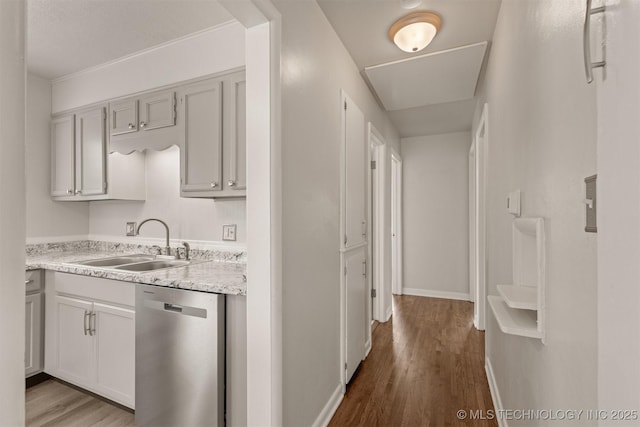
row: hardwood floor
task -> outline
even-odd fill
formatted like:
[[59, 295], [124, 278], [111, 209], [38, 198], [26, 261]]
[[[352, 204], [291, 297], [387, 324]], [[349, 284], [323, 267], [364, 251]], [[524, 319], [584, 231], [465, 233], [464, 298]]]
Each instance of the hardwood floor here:
[[[484, 368], [484, 334], [473, 327], [473, 306], [470, 302], [410, 296], [395, 296], [393, 320], [376, 325], [373, 335], [373, 346], [371, 352], [362, 364], [356, 378], [352, 380], [343, 401], [332, 419], [330, 426], [338, 427], [371, 426], [497, 426], [497, 420], [489, 420], [493, 406]], [[467, 417], [462, 421], [457, 415], [458, 410], [465, 410]], [[469, 420], [471, 411], [483, 411], [474, 413], [477, 419]]]
[[48, 426], [72, 427], [107, 426], [111, 427], [122, 426], [134, 426], [134, 414], [129, 411], [76, 389], [56, 380], [51, 379], [26, 390], [26, 426]]

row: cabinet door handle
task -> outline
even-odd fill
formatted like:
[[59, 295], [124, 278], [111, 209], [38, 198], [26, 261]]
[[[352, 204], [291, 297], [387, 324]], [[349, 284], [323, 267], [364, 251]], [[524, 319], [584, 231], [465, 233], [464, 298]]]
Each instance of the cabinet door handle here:
[[228, 186], [231, 187], [232, 187], [236, 185], [236, 182], [233, 180], [229, 180], [228, 182]]
[[146, 125], [147, 124], [143, 121], [141, 121], [140, 124], [140, 128], [144, 128]]
[[25, 285], [29, 285], [29, 284], [33, 283], [33, 280], [25, 280]]
[[133, 123], [129, 123], [128, 125], [128, 129], [132, 130], [135, 127]]
[[210, 185], [211, 188], [216, 188], [218, 185], [218, 183], [216, 182], [211, 182]]
[[84, 320], [83, 318], [84, 324], [84, 334], [85, 336], [89, 333], [90, 329], [88, 322], [90, 314], [91, 313], [86, 310], [84, 312]]
[[67, 189], [67, 194], [72, 195], [73, 195], [74, 191], [73, 193], [73, 189]]
[[79, 195], [83, 192], [80, 190], [76, 190], [75, 193], [77, 195]]
[[96, 331], [96, 314], [95, 312], [91, 312], [90, 316], [90, 320], [89, 324], [90, 324], [89, 334], [90, 336], [94, 336]]

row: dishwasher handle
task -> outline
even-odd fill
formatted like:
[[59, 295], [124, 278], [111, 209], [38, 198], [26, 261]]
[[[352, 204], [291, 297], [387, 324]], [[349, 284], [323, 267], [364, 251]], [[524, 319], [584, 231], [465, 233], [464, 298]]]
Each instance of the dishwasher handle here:
[[178, 313], [182, 313], [183, 309], [182, 306], [181, 306], [174, 304], [168, 303], [164, 303], [164, 310], [169, 311], [177, 312]]

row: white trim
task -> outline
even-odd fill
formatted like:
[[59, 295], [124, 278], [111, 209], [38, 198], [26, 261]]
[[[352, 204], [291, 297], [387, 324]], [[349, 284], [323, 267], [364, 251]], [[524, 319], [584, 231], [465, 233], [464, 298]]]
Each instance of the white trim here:
[[474, 324], [478, 330], [485, 330], [486, 320], [487, 291], [486, 288], [486, 209], [487, 161], [489, 130], [488, 117], [488, 103], [484, 103], [482, 113], [478, 126], [474, 134], [475, 157], [476, 163], [475, 169], [476, 177], [475, 181], [476, 189], [476, 238], [474, 239], [476, 244], [476, 280], [477, 292], [475, 293], [474, 316]]
[[64, 75], [51, 80], [51, 84], [56, 84], [79, 76], [97, 71], [136, 57], [141, 56], [160, 49], [179, 43], [192, 39], [198, 38], [212, 32], [217, 31], [225, 27], [237, 24], [237, 20], [233, 19], [211, 27], [200, 30], [196, 32], [179, 37], [160, 44], [155, 45], [150, 47], [109, 61], [98, 65], [93, 66]]
[[340, 248], [339, 251], [341, 253], [346, 253], [354, 251], [361, 248], [366, 247], [368, 243], [366, 241], [358, 244], [346, 247]]
[[403, 288], [403, 295], [426, 297], [447, 299], [469, 301], [471, 296], [467, 293], [457, 292], [442, 291], [436, 290], [428, 290], [413, 288]]
[[[369, 354], [372, 348], [372, 339], [370, 335], [369, 337], [365, 343], [365, 354], [364, 358], [366, 359], [366, 358]], [[370, 326], [372, 325], [369, 325], [369, 329], [370, 331]]]
[[[394, 244], [391, 240], [392, 268], [392, 292], [397, 295], [402, 295], [403, 289], [403, 235], [402, 218], [403, 214], [402, 207], [403, 177], [402, 166], [402, 159], [399, 153], [390, 147], [391, 159], [391, 186], [393, 187], [395, 181], [396, 189], [392, 188], [390, 197], [391, 201], [392, 218], [392, 223], [394, 218], [393, 213], [394, 205], [396, 210], [395, 227], [396, 234], [395, 245], [396, 255], [394, 258]], [[394, 164], [396, 164], [396, 173], [394, 178]], [[392, 224], [392, 231], [394, 230], [394, 224]], [[395, 200], [393, 196], [395, 193]]]
[[508, 427], [507, 420], [498, 415], [504, 410], [501, 399], [499, 391], [490, 360], [486, 355], [485, 357], [485, 369], [489, 387], [492, 398], [494, 404], [494, 408], [499, 427]]
[[[386, 218], [385, 213], [385, 207], [389, 201], [386, 195], [386, 174], [387, 160], [386, 149], [387, 145], [385, 139], [372, 123], [368, 122], [368, 140], [367, 189], [368, 237], [369, 281], [368, 279], [369, 295], [371, 295], [371, 289], [375, 289], [377, 294], [376, 298], [372, 305], [373, 309], [370, 318], [383, 322], [386, 321], [383, 317], [386, 311], [387, 297], [390, 293], [388, 288], [391, 284], [385, 281], [385, 250], [388, 244], [385, 233]], [[375, 182], [372, 176], [370, 165], [372, 160], [376, 160], [376, 167]], [[375, 190], [375, 207], [370, 198]], [[373, 159], [371, 155], [371, 146], [375, 144]], [[391, 308], [391, 300], [387, 304]]]
[[388, 321], [391, 319], [392, 315], [392, 305], [389, 305], [387, 308], [383, 322], [383, 323]]
[[343, 390], [343, 385], [339, 384], [322, 410], [312, 425], [312, 427], [326, 427], [329, 423], [343, 399], [344, 395]]
[[56, 236], [26, 237], [26, 244], [28, 245], [41, 244], [56, 243], [78, 241], [85, 240], [89, 240], [89, 235], [85, 234], [86, 235], [78, 235]]

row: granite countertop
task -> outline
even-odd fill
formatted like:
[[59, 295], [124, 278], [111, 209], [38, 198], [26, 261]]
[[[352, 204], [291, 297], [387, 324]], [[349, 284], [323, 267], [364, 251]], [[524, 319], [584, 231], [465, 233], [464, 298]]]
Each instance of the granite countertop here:
[[133, 254], [150, 253], [151, 247], [136, 245], [115, 244], [103, 242], [80, 241], [62, 244], [27, 245], [26, 270], [43, 269], [109, 279], [183, 289], [235, 295], [246, 295], [247, 286], [245, 273], [246, 265], [243, 261], [247, 254], [242, 251], [229, 252], [223, 251], [200, 251], [194, 250], [192, 262], [187, 266], [144, 272], [134, 272], [73, 264], [80, 261]]

